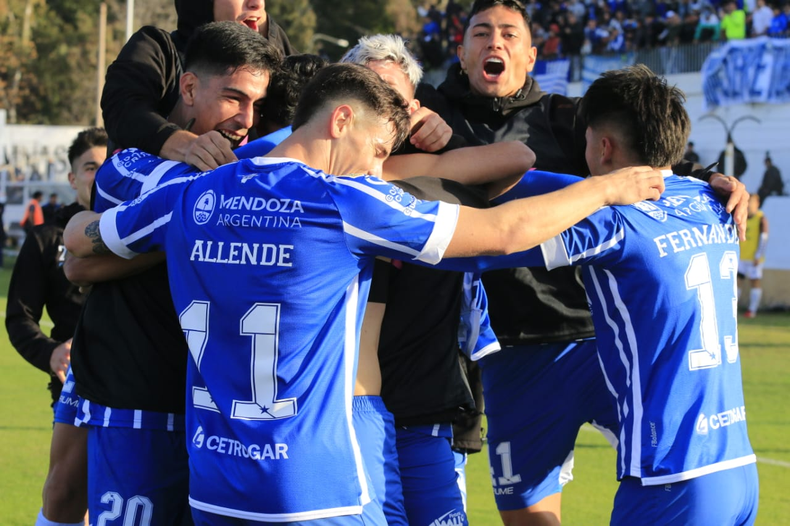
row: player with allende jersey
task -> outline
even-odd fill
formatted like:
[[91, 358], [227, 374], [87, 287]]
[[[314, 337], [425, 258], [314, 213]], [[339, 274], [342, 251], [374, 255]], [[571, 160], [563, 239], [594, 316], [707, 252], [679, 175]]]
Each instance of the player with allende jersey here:
[[[367, 482], [350, 416], [360, 324], [374, 259], [379, 254], [436, 263], [444, 255], [466, 256], [524, 249], [559, 232], [602, 205], [657, 198], [663, 184], [659, 173], [647, 168], [630, 168], [607, 177], [587, 180], [556, 193], [487, 210], [476, 210], [435, 202], [418, 201], [376, 177], [343, 178], [328, 174], [378, 173], [391, 150], [407, 136], [409, 121], [403, 99], [367, 68], [344, 64], [325, 67], [308, 86], [295, 115], [294, 133], [266, 157], [247, 160], [168, 184], [100, 215], [89, 211], [74, 219], [66, 233], [66, 246], [80, 257], [112, 250], [126, 257], [161, 248], [167, 252], [174, 303], [190, 346], [187, 417], [190, 461], [190, 501], [197, 524], [209, 524], [228, 516], [254, 521], [277, 522], [344, 517], [344, 523], [362, 522], [363, 510], [373, 523], [382, 523], [383, 515], [370, 504]], [[261, 199], [277, 204], [278, 226], [265, 228], [230, 227], [212, 221], [221, 198]]]

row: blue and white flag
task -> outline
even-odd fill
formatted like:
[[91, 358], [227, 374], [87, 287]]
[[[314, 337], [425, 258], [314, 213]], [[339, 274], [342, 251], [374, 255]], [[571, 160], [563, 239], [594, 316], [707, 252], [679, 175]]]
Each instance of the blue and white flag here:
[[560, 59], [551, 61], [540, 60], [536, 61], [534, 68], [530, 75], [537, 81], [544, 92], [565, 95], [567, 94], [570, 63], [570, 59]]
[[586, 55], [583, 60], [582, 79], [582, 94], [584, 94], [591, 84], [603, 73], [607, 71], [620, 69], [635, 64], [635, 54], [632, 52], [613, 55], [600, 56], [596, 55]]
[[747, 103], [765, 103], [778, 104], [790, 102], [790, 40], [761, 37], [754, 39], [729, 42], [719, 49], [710, 54], [703, 65], [702, 76], [704, 99], [704, 109], [709, 110], [716, 107]]

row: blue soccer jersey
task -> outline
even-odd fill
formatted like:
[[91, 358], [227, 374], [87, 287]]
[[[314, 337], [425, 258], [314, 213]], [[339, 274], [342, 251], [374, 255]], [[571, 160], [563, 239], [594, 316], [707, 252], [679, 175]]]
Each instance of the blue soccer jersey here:
[[196, 169], [185, 163], [167, 160], [152, 155], [137, 149], [131, 148], [117, 153], [110, 158], [106, 162], [96, 174], [93, 202], [93, 211], [102, 212], [126, 201], [134, 199], [147, 191], [172, 179], [188, 173], [197, 173]]
[[756, 462], [748, 437], [738, 347], [736, 312], [736, 278], [739, 250], [737, 227], [705, 182], [671, 175], [665, 178], [666, 190], [658, 202], [646, 201], [629, 206], [604, 208], [540, 247], [547, 269], [570, 265], [584, 265], [584, 280], [595, 326], [599, 356], [612, 394], [616, 397], [621, 427], [618, 450], [618, 477], [638, 477], [646, 486], [680, 481]]
[[290, 159], [255, 158], [228, 165], [208, 174], [174, 179], [133, 201], [109, 210], [101, 218], [102, 237], [114, 252], [125, 257], [151, 250], [166, 249], [172, 295], [192, 356], [188, 366], [187, 432], [189, 439], [191, 506], [204, 511], [258, 521], [295, 521], [360, 513], [369, 498], [362, 460], [352, 424], [351, 411], [359, 333], [375, 255], [437, 263], [453, 235], [458, 213], [458, 206], [418, 200], [382, 180], [368, 177], [348, 179], [329, 176]]

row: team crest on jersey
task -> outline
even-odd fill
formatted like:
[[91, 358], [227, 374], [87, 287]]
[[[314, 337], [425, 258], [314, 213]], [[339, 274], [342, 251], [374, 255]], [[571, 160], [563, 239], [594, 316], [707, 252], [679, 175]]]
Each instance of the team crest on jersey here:
[[664, 210], [652, 203], [645, 201], [633, 204], [633, 206], [652, 217], [652, 218], [661, 222], [665, 222], [667, 218], [667, 214]]
[[214, 211], [216, 203], [216, 195], [211, 189], [201, 194], [195, 204], [193, 212], [193, 217], [196, 224], [201, 225], [206, 224], [210, 219]]

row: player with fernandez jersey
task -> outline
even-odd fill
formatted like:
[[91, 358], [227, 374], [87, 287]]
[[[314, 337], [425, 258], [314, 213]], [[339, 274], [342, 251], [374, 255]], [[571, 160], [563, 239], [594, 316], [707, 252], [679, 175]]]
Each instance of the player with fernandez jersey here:
[[[620, 426], [617, 472], [621, 484], [615, 498], [611, 524], [753, 524], [759, 496], [755, 459], [748, 437], [738, 349], [735, 294], [739, 242], [736, 224], [707, 185], [698, 180], [672, 175], [669, 167], [681, 158], [690, 127], [683, 94], [641, 65], [607, 73], [593, 83], [582, 100], [582, 113], [588, 124], [586, 158], [593, 176], [634, 164], [648, 164], [665, 170], [666, 189], [659, 201], [604, 208], [558, 236], [513, 259], [526, 266], [545, 265], [548, 269], [581, 264], [595, 327], [599, 359], [610, 390], [616, 401]], [[529, 177], [555, 177], [559, 185], [579, 180], [575, 177], [536, 172]]]
[[[445, 254], [458, 256], [517, 250], [537, 243], [605, 204], [657, 197], [663, 182], [655, 171], [634, 167], [598, 181], [590, 180], [536, 200], [514, 202], [491, 210], [476, 210], [435, 202], [421, 202], [376, 178], [345, 179], [326, 174], [380, 173], [383, 160], [407, 134], [409, 121], [402, 98], [368, 69], [343, 63], [323, 69], [307, 87], [294, 121], [294, 133], [265, 158], [252, 159], [161, 186], [100, 216], [87, 212], [71, 223], [66, 234], [66, 245], [79, 256], [105, 252], [109, 246], [125, 257], [161, 247], [167, 250], [174, 301], [190, 347], [188, 425], [193, 516], [199, 524], [217, 524], [327, 520], [320, 523], [361, 523], [360, 513], [370, 511], [370, 523], [382, 523], [383, 515], [367, 505], [370, 499], [350, 416], [360, 322], [374, 257], [378, 254], [436, 262]], [[246, 211], [250, 221], [229, 226], [223, 217], [231, 207]], [[266, 204], [256, 215], [254, 203]]]
[[761, 282], [766, 249], [768, 240], [768, 221], [760, 207], [760, 197], [757, 193], [750, 196], [746, 232], [746, 240], [741, 242], [741, 255], [738, 270], [738, 277], [739, 285], [738, 294], [740, 298], [740, 286], [743, 279], [749, 279], [751, 286], [748, 309], [744, 315], [748, 318], [756, 317], [762, 294]]

